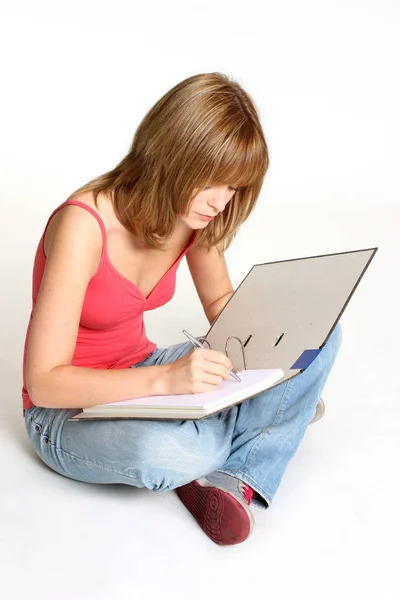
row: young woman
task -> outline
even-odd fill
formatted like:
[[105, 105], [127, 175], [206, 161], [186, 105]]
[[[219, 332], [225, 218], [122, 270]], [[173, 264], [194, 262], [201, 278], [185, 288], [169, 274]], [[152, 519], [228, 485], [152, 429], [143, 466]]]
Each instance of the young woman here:
[[78, 189], [51, 214], [38, 246], [33, 269], [33, 305], [25, 343], [22, 393], [26, 427], [35, 452], [50, 468], [66, 477], [90, 483], [120, 483], [161, 492], [176, 489], [179, 497], [214, 543], [225, 545], [243, 542], [250, 534], [255, 523], [249, 504], [265, 509], [270, 505], [288, 463], [295, 452], [312, 417], [339, 348], [341, 332], [337, 326], [320, 354], [302, 374], [264, 393], [207, 418], [194, 421], [131, 420], [72, 422], [67, 421], [84, 407], [154, 394], [208, 392], [229, 377], [230, 361], [223, 353], [209, 349], [194, 349], [188, 340], [162, 349], [146, 337], [142, 313], [164, 305], [173, 297], [177, 269], [184, 255], [207, 318], [211, 324], [233, 293], [224, 255], [238, 229], [254, 209], [268, 166], [268, 151], [255, 104], [241, 86], [221, 73], [192, 75], [167, 92], [147, 114], [137, 129], [129, 152], [115, 168]]

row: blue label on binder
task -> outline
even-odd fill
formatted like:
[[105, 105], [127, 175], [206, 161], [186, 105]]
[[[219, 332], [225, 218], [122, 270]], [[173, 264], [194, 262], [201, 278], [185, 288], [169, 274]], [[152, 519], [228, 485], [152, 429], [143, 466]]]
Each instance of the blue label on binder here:
[[290, 369], [306, 369], [318, 355], [322, 349], [309, 349], [304, 351]]

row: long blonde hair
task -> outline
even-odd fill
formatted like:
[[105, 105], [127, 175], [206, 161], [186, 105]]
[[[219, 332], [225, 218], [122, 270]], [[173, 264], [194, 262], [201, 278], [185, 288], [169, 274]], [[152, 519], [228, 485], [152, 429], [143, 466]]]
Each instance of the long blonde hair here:
[[227, 183], [239, 187], [226, 207], [204, 229], [200, 230], [195, 244], [208, 248], [216, 245], [221, 253], [228, 248], [241, 225], [253, 211], [269, 165], [268, 150], [256, 108], [251, 98], [238, 83], [219, 72], [194, 75], [179, 83], [164, 95], [146, 114], [136, 131], [129, 152], [114, 169], [92, 180], [72, 193], [70, 198], [91, 190], [97, 207], [97, 196], [101, 192], [112, 201], [115, 214], [128, 231], [137, 235], [145, 247], [160, 249], [173, 231], [179, 215], [187, 214], [192, 197], [205, 186]]

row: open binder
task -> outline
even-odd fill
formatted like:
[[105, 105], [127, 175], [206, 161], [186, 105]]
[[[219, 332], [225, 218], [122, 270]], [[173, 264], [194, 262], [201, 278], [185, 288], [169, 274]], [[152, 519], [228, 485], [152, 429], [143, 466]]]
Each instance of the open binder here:
[[365, 249], [254, 265], [211, 326], [204, 338], [196, 338], [205, 341], [212, 349], [227, 353], [235, 369], [281, 368], [285, 373], [279, 384], [297, 375], [307, 367], [323, 348], [330, 334], [339, 320], [372, 260], [378, 248]]
[[68, 420], [116, 418], [176, 419], [199, 419], [219, 411], [223, 407], [238, 404], [244, 400], [298, 375], [318, 356], [344, 311], [373, 258], [378, 247], [366, 249], [265, 263], [254, 265], [213, 323], [205, 336], [196, 338], [210, 348], [226, 353], [241, 377], [247, 370], [250, 382], [250, 371], [258, 372], [258, 383], [249, 384], [248, 392], [238, 393], [229, 400], [229, 387], [233, 392], [236, 382], [223, 381], [217, 388], [226, 399], [225, 403], [216, 401], [218, 393], [147, 397], [88, 408]]

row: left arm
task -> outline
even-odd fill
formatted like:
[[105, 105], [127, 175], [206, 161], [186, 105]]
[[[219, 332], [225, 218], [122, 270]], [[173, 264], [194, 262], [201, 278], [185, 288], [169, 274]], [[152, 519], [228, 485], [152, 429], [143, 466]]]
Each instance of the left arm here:
[[205, 313], [210, 325], [222, 310], [234, 292], [230, 279], [225, 259], [224, 254], [220, 255], [216, 247], [212, 247], [209, 251], [201, 248], [195, 248], [189, 251], [186, 255], [187, 263], [197, 292]]

